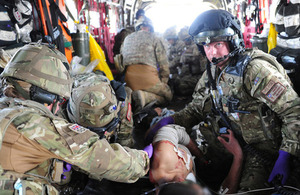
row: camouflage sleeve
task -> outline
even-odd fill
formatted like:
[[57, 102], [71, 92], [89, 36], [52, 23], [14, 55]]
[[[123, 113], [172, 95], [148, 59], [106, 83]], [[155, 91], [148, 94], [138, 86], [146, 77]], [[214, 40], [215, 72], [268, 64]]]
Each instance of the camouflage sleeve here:
[[209, 91], [208, 91], [205, 86], [206, 74], [205, 72], [198, 82], [195, 88], [194, 94], [193, 95], [193, 99], [191, 103], [189, 103], [187, 107], [180, 111], [175, 113], [172, 117], [174, 118], [175, 122], [175, 124], [188, 128], [192, 127], [200, 122], [204, 120], [204, 113], [208, 112], [209, 111], [211, 106], [210, 97]]
[[92, 178], [100, 180], [104, 178], [112, 181], [125, 182], [131, 183], [136, 181], [147, 173], [149, 168], [149, 159], [146, 152], [125, 147], [118, 144], [109, 144], [105, 139], [101, 139], [94, 133], [85, 128], [78, 125], [68, 123], [64, 120], [59, 118], [51, 120], [38, 114], [30, 114], [32, 115], [22, 116], [22, 119], [14, 121], [14, 125], [19, 128], [19, 132], [28, 138], [37, 142], [60, 159], [80, 168], [84, 171], [89, 173]]
[[157, 60], [157, 62], [159, 67], [159, 71], [162, 82], [167, 83], [169, 79], [170, 70], [169, 69], [169, 63], [167, 57], [166, 51], [164, 46], [161, 40], [159, 39], [157, 39], [156, 47], [155, 48], [155, 52]]
[[300, 147], [299, 143], [300, 137], [300, 99], [292, 87], [289, 81], [279, 72], [270, 64], [265, 61], [259, 59], [255, 59], [249, 64], [247, 69], [245, 73], [244, 81], [246, 88], [251, 96], [266, 104], [272, 110], [277, 113], [279, 117], [283, 123], [281, 128], [283, 140], [280, 149], [290, 153], [294, 155], [300, 156]]

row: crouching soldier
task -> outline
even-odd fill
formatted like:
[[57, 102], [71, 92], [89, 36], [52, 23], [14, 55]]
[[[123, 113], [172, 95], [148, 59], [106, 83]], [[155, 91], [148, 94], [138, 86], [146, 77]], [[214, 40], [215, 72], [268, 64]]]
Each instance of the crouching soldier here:
[[113, 181], [126, 182], [134, 182], [147, 173], [149, 166], [149, 160], [147, 152], [123, 147], [118, 144], [110, 144], [104, 139], [100, 139], [97, 134], [79, 125], [70, 123], [54, 115], [62, 99], [70, 97], [72, 80], [67, 69], [69, 65], [65, 57], [58, 51], [47, 46], [38, 44], [31, 44], [25, 46], [18, 51], [5, 68], [2, 77], [4, 84], [4, 97], [0, 99], [0, 157], [0, 191], [9, 194], [18, 193], [23, 194], [59, 194], [59, 185], [62, 181], [62, 173], [70, 166], [87, 174], [91, 178], [99, 180], [105, 178]]

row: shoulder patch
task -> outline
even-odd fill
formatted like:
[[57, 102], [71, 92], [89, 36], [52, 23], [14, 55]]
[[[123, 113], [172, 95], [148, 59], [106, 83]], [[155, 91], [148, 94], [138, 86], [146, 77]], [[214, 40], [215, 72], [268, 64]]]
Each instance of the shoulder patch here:
[[270, 80], [263, 90], [261, 91], [265, 96], [275, 84], [275, 81], [274, 80]]
[[83, 133], [87, 131], [88, 129], [84, 127], [77, 124], [73, 124], [67, 127], [69, 128], [69, 129], [77, 133]]
[[254, 81], [254, 85], [258, 85], [257, 84], [260, 79], [259, 77], [256, 77]]
[[123, 107], [121, 108], [125, 107], [125, 101], [122, 101], [121, 107]]
[[265, 98], [272, 102], [275, 102], [286, 90], [286, 88], [282, 83], [273, 81], [272, 79], [267, 85], [262, 91], [262, 92], [265, 96]]

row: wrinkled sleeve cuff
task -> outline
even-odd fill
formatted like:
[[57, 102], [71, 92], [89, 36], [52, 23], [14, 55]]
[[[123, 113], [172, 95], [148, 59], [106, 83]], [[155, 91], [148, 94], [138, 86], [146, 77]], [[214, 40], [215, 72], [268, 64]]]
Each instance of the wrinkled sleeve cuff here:
[[300, 146], [299, 142], [297, 142], [292, 140], [288, 140], [284, 142], [280, 148], [280, 150], [282, 150], [291, 154], [292, 155], [299, 157], [300, 157]]

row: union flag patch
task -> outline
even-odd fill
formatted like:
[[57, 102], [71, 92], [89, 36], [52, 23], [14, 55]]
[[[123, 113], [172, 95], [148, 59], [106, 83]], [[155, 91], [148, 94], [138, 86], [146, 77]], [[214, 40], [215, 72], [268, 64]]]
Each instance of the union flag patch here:
[[256, 77], [254, 81], [254, 85], [258, 85], [257, 84], [260, 79], [259, 77]]
[[73, 124], [67, 127], [69, 128], [69, 129], [77, 133], [83, 133], [88, 130], [88, 129], [84, 127], [77, 124]]

